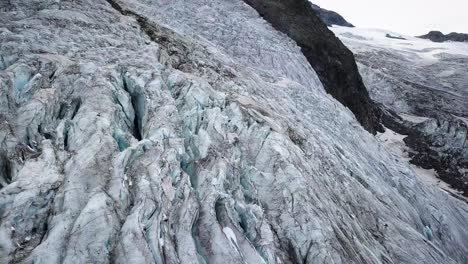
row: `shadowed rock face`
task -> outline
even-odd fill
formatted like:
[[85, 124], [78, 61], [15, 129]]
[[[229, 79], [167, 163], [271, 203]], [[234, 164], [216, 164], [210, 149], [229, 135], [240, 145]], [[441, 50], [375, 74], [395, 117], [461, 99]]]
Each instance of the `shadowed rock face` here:
[[276, 29], [286, 34], [300, 46], [303, 53], [317, 73], [327, 92], [351, 110], [363, 126], [372, 133], [381, 130], [380, 119], [380, 111], [369, 97], [367, 90], [363, 83], [357, 67], [352, 53], [343, 44], [326, 26], [315, 13], [312, 7], [307, 0], [246, 0], [244, 1], [256, 9], [262, 17], [272, 24]]
[[327, 26], [337, 25], [340, 26], [350, 27], [354, 27], [354, 25], [353, 25], [344, 19], [340, 14], [336, 13], [336, 12], [321, 8], [321, 7], [312, 3], [311, 2], [312, 7], [316, 13], [322, 20]]
[[438, 31], [430, 31], [429, 33], [425, 35], [419, 36], [419, 38], [428, 39], [434, 42], [443, 42], [447, 41], [464, 42], [468, 42], [468, 34], [462, 33], [458, 33], [454, 32], [444, 35], [442, 32]]
[[386, 34], [387, 39], [388, 38], [402, 40], [406, 40], [406, 38], [399, 36], [395, 36], [390, 34]]
[[99, 263], [268, 264], [319, 263], [356, 264], [369, 263], [454, 264], [468, 262], [468, 205], [418, 181], [408, 164], [399, 161], [359, 124], [352, 112], [326, 93], [316, 74], [294, 41], [276, 30], [241, 0], [106, 0], [50, 1], [1, 1], [0, 28], [0, 213], [0, 263], [54, 264]]

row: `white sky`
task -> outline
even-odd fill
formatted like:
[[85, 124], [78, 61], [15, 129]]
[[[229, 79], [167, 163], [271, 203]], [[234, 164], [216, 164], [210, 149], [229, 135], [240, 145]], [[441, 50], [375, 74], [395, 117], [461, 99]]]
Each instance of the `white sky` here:
[[410, 35], [420, 35], [425, 34], [431, 30], [439, 30], [446, 34], [452, 32], [468, 33], [468, 0], [446, 0], [442, 1], [434, 0], [312, 0], [312, 2], [322, 7], [339, 13], [349, 22], [359, 27], [387, 29], [398, 33]]

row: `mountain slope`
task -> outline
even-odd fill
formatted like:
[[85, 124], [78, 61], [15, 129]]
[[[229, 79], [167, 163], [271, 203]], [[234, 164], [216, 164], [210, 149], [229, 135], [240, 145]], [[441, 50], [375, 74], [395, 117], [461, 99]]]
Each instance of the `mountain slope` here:
[[411, 162], [426, 169], [434, 169], [440, 178], [468, 197], [468, 125], [466, 121], [468, 117], [468, 77], [465, 72], [468, 65], [468, 46], [464, 43], [433, 43], [429, 41], [407, 36], [403, 39], [390, 39], [385, 36], [394, 33], [380, 30], [362, 29], [352, 29], [334, 26], [333, 30], [356, 55], [360, 71], [373, 99], [395, 114], [386, 113], [383, 122], [387, 127], [401, 134], [407, 135], [405, 142], [411, 149]]
[[1, 4], [0, 134], [2, 186], [0, 190], [0, 255], [6, 263], [367, 263], [464, 263], [468, 261], [468, 205], [442, 192], [421, 183], [406, 163], [399, 161], [359, 124], [352, 112], [326, 93], [316, 74], [296, 43], [264, 21], [255, 10], [239, 0], [126, 1], [83, 0], [79, 1], [38, 1], [18, 0]]
[[316, 13], [322, 20], [328, 26], [337, 25], [339, 26], [354, 27], [354, 26], [343, 18], [340, 14], [336, 13], [336, 12], [321, 8], [321, 7], [312, 3], [311, 2], [312, 7]]

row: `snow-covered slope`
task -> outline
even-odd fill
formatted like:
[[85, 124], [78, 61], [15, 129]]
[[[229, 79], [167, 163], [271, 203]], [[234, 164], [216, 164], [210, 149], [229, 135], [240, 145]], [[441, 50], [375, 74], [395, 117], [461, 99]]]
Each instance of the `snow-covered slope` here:
[[239, 0], [130, 1], [92, 0], [68, 1], [0, 1], [0, 54], [2, 63], [0, 71], [0, 162], [1, 167], [0, 212], [0, 261], [6, 263], [369, 263], [468, 263], [468, 205], [433, 187], [421, 183], [406, 163], [387, 151], [379, 141], [361, 127], [351, 112], [326, 93], [298, 47], [284, 35], [276, 31], [251, 8]]
[[[468, 43], [449, 42], [443, 43], [435, 43], [428, 40], [407, 36], [383, 30], [337, 27], [331, 28], [355, 54], [361, 73], [372, 98], [388, 109], [399, 114], [387, 114], [383, 119], [385, 125], [408, 136], [404, 140], [411, 150], [411, 162], [426, 169], [435, 169], [439, 177], [468, 196], [468, 125], [464, 121], [468, 116]], [[415, 119], [424, 119], [420, 123]]]
[[[361, 73], [372, 98], [397, 112], [408, 113], [419, 116], [434, 116], [439, 112], [452, 114], [462, 117], [468, 117], [468, 76], [467, 72], [468, 60], [468, 44], [455, 42], [435, 43], [427, 40], [378, 29], [351, 28], [335, 26], [330, 29], [355, 53]], [[393, 39], [385, 36], [388, 35], [406, 38], [405, 40]]]

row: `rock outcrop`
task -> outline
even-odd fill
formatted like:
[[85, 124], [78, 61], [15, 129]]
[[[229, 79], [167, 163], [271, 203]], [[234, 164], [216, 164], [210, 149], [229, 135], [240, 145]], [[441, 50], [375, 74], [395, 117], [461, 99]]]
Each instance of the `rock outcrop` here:
[[[468, 263], [468, 205], [419, 181], [409, 167], [387, 151], [371, 134], [364, 130], [351, 112], [327, 93], [296, 43], [264, 21], [255, 10], [239, 0], [119, 1], [115, 0], [45, 1], [18, 0], [0, 2], [0, 154], [0, 258], [3, 263], [368, 263]], [[332, 71], [337, 62], [332, 61], [329, 67]]]
[[425, 35], [419, 36], [419, 38], [428, 39], [434, 42], [444, 42], [448, 41], [461, 42], [468, 42], [468, 34], [462, 33], [458, 33], [454, 32], [447, 34], [446, 35], [439, 31], [430, 31], [429, 33]]
[[353, 25], [344, 19], [340, 14], [336, 13], [336, 12], [321, 8], [321, 7], [312, 3], [311, 2], [312, 7], [316, 13], [327, 26], [331, 26], [335, 25], [349, 27], [354, 27], [354, 25]]
[[388, 38], [393, 39], [403, 40], [406, 40], [406, 38], [400, 36], [396, 36], [388, 33], [389, 34], [384, 35]]
[[414, 151], [411, 162], [427, 169], [435, 169], [439, 177], [450, 185], [463, 192], [464, 195], [468, 197], [468, 124], [463, 121], [452, 116], [442, 116], [436, 118], [432, 118], [420, 123], [411, 126], [409, 130], [408, 137], [404, 140]]
[[385, 112], [383, 120], [383, 124], [388, 128], [400, 134], [405, 135], [404, 141], [406, 145], [410, 150], [408, 154], [411, 163], [416, 165], [424, 169], [433, 170], [437, 173], [438, 178], [449, 184], [454, 189], [459, 191], [466, 197], [468, 197], [468, 123], [462, 119], [450, 115], [442, 114], [433, 118], [426, 118], [417, 122], [413, 120], [406, 120], [395, 113]]

